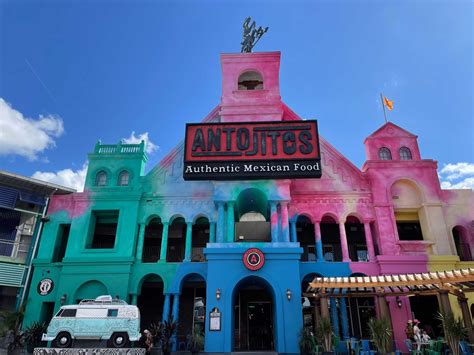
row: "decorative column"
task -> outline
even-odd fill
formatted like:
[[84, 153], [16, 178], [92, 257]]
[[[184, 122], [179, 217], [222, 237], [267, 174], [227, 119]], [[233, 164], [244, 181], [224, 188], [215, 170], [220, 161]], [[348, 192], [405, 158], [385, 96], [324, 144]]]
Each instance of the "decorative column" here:
[[320, 226], [320, 221], [316, 221], [314, 224], [315, 236], [316, 255], [318, 263], [319, 262], [323, 262], [324, 260], [321, 231]]
[[[173, 300], [172, 315], [173, 321], [178, 322], [179, 320], [179, 294], [174, 294]], [[177, 329], [175, 329], [175, 331], [172, 336], [172, 351], [176, 351], [177, 349]]]
[[320, 299], [321, 317], [324, 318], [330, 319], [329, 315], [328, 298], [324, 293], [322, 293]]
[[163, 306], [162, 321], [168, 320], [170, 309], [170, 298], [171, 294], [167, 293], [165, 295], [164, 305]]
[[146, 224], [144, 223], [140, 223], [139, 226], [138, 240], [137, 243], [136, 258], [137, 260], [142, 261], [143, 250], [144, 244], [144, 237], [146, 226]]
[[339, 328], [338, 313], [337, 309], [336, 300], [335, 298], [330, 298], [330, 305], [331, 321], [334, 334], [336, 336], [340, 337]]
[[368, 260], [371, 261], [375, 261], [375, 257], [374, 246], [371, 232], [370, 223], [371, 222], [364, 222], [364, 227], [366, 242], [368, 254]]
[[289, 228], [288, 209], [288, 202], [281, 202], [281, 218], [282, 236], [283, 242], [290, 242]]
[[215, 232], [216, 227], [216, 223], [214, 222], [210, 222], [209, 226], [210, 230], [210, 234], [209, 241], [211, 243], [215, 243], [216, 241], [216, 230]]
[[234, 226], [235, 221], [234, 208], [234, 201], [228, 201], [227, 204], [227, 236], [226, 241], [230, 243], [234, 242], [234, 233], [235, 235]]
[[349, 256], [348, 245], [344, 222], [339, 222], [339, 226], [340, 236], [341, 246], [342, 252], [343, 262], [349, 262], [351, 261]]
[[317, 329], [317, 327], [321, 318], [321, 314], [318, 308], [318, 300], [316, 299], [314, 299], [314, 303], [313, 312], [314, 317], [313, 330], [316, 335]]
[[185, 254], [184, 261], [188, 262], [191, 261], [192, 238], [192, 222], [186, 222], [186, 231], [185, 250]]
[[466, 329], [467, 335], [470, 343], [472, 344], [474, 341], [474, 335], [471, 316], [470, 313], [466, 296], [462, 293], [460, 292], [457, 299], [460, 305], [461, 310], [464, 324], [464, 326]]
[[271, 241], [274, 242], [278, 242], [278, 223], [277, 206], [276, 202], [272, 201], [271, 203], [270, 201], [270, 205], [271, 217], [270, 215], [271, 223]]
[[449, 298], [449, 291], [447, 290], [441, 290], [439, 291], [441, 307], [441, 311], [445, 314], [452, 312], [450, 303]]
[[347, 340], [345, 339], [349, 339], [349, 322], [347, 310], [346, 305], [346, 298], [339, 298], [339, 308], [341, 320], [342, 334], [342, 339]]
[[159, 261], [164, 262], [166, 262], [167, 253], [168, 233], [169, 226], [169, 222], [163, 222], [162, 240], [161, 244], [160, 257]]
[[138, 295], [136, 293], [132, 293], [134, 294], [131, 294], [131, 304], [133, 305], [137, 305], [137, 301]]
[[390, 311], [385, 297], [383, 293], [377, 293], [378, 310], [377, 318], [381, 319], [384, 318], [389, 320], [390, 322], [391, 318], [390, 315]]
[[297, 242], [297, 233], [296, 224], [296, 220], [292, 220], [291, 219], [290, 224], [291, 229], [290, 227], [291, 234], [290, 232], [291, 242]]
[[224, 202], [220, 201], [218, 203], [217, 201], [218, 213], [218, 218], [216, 228], [216, 235], [217, 243], [223, 243], [224, 241], [224, 230], [225, 220]]

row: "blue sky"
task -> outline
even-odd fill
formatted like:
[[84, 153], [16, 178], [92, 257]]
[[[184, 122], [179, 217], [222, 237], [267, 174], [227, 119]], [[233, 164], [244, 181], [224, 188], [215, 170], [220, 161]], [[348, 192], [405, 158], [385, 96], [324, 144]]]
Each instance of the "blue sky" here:
[[271, 27], [258, 44], [254, 51], [282, 51], [280, 82], [282, 98], [301, 118], [318, 118], [320, 134], [360, 168], [365, 160], [363, 139], [384, 123], [379, 95], [381, 91], [394, 102], [395, 108], [389, 115], [390, 120], [418, 136], [422, 157], [437, 160], [445, 187], [474, 187], [473, 114], [473, 2], [464, 0], [310, 1], [77, 1], [0, 1], [0, 169], [74, 186], [80, 186], [87, 157], [98, 138], [107, 143], [117, 143], [121, 138], [147, 137], [156, 146], [149, 153], [148, 171], [183, 138], [185, 122], [199, 122], [219, 103], [221, 91], [220, 53], [239, 52], [243, 20], [250, 15], [261, 25]]

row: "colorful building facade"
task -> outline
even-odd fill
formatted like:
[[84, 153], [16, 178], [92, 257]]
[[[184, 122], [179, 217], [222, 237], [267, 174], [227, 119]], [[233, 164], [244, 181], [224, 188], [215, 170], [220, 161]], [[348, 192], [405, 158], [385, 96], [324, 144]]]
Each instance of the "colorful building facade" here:
[[[309, 281], [318, 276], [380, 275], [443, 270], [471, 267], [474, 230], [473, 194], [471, 190], [441, 190], [435, 160], [421, 158], [416, 136], [389, 121], [365, 139], [366, 161], [360, 170], [320, 136], [322, 178], [184, 181], [183, 176], [184, 142], [180, 144], [145, 175], [146, 156], [144, 143], [133, 145], [104, 145], [99, 142], [90, 155], [84, 193], [52, 197], [35, 265], [31, 290], [28, 295], [25, 322], [48, 319], [59, 306], [104, 294], [120, 297], [141, 308], [143, 328], [171, 315], [179, 322], [175, 350], [185, 349], [187, 336], [197, 324], [205, 331], [205, 352], [219, 352], [271, 350], [282, 353], [298, 353], [298, 335], [303, 326], [312, 326], [316, 317], [309, 300], [301, 297]], [[281, 100], [279, 82], [280, 52], [221, 55], [222, 71], [222, 100], [203, 121], [207, 123], [251, 124], [258, 122], [304, 121]], [[376, 301], [368, 299], [332, 299], [329, 305], [334, 332], [341, 338], [368, 337], [366, 322], [378, 312]], [[406, 320], [416, 317], [437, 332], [432, 316], [437, 305], [437, 298], [403, 297], [387, 299], [397, 346], [402, 347]], [[55, 285], [41, 294], [39, 287], [46, 278]], [[248, 250], [258, 249], [247, 258]]]

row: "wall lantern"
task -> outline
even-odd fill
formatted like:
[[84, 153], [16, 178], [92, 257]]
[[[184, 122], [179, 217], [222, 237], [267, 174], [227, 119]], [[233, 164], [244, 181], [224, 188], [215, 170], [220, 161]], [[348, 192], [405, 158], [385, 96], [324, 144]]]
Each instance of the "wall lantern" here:
[[289, 302], [290, 301], [292, 296], [292, 293], [290, 289], [287, 289], [286, 291], [286, 295]]
[[216, 293], [216, 299], [219, 300], [220, 300], [221, 296], [221, 293], [220, 288], [217, 288]]
[[63, 294], [60, 298], [60, 304], [63, 305], [64, 305], [67, 299], [67, 294]]
[[398, 307], [398, 308], [402, 308], [402, 302], [399, 296], [396, 296], [396, 303]]

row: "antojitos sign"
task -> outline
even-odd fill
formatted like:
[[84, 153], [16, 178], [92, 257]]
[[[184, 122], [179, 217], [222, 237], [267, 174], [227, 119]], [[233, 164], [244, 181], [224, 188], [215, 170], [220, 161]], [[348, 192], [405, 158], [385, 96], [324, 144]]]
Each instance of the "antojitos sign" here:
[[295, 178], [321, 178], [320, 154], [317, 123], [314, 119], [308, 121], [294, 121], [243, 123], [187, 124], [186, 129], [184, 164], [183, 176], [184, 180], [221, 180]]

